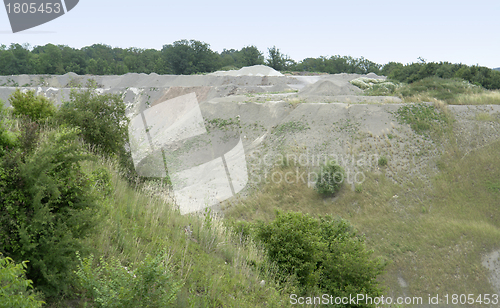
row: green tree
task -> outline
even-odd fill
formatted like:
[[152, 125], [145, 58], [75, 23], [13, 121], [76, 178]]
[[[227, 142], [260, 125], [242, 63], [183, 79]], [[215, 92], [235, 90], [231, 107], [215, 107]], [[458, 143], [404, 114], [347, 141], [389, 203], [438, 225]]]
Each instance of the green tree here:
[[165, 62], [174, 74], [184, 75], [187, 74], [211, 72], [220, 67], [220, 59], [219, 55], [211, 50], [209, 44], [194, 40], [187, 41], [187, 40], [175, 41], [172, 45], [167, 45], [163, 46], [162, 53]]
[[29, 49], [31, 47], [27, 44], [22, 45], [18, 44], [11, 44], [8, 49], [4, 44], [0, 50], [0, 73], [3, 75], [10, 75], [27, 74], [32, 73], [34, 69], [32, 66], [32, 55]]
[[404, 67], [402, 63], [394, 62], [390, 62], [386, 64], [385, 64], [382, 69], [381, 71], [382, 75], [387, 76], [393, 71], [393, 70]]
[[66, 46], [61, 46], [63, 67], [66, 72], [71, 72], [82, 75], [86, 73], [85, 68], [86, 70], [86, 63], [85, 54], [83, 51]]
[[98, 148], [100, 152], [107, 156], [114, 155], [120, 155], [125, 147], [125, 144], [128, 140], [128, 126], [129, 120], [126, 116], [126, 107], [120, 94], [98, 94], [95, 83], [90, 82], [85, 90], [79, 90], [73, 89], [70, 94], [70, 100], [63, 103], [56, 116], [59, 121], [68, 125], [80, 128], [84, 140], [88, 143]]
[[98, 75], [100, 71], [100, 69], [96, 60], [94, 59], [90, 59], [87, 64], [86, 73], [89, 74], [94, 75]]
[[250, 66], [264, 64], [264, 57], [262, 53], [254, 46], [248, 46], [243, 48], [242, 48], [239, 53], [241, 54], [242, 61], [241, 66]]
[[279, 49], [274, 46], [272, 48], [268, 48], [268, 54], [267, 65], [271, 67], [276, 70], [281, 71], [286, 69], [290, 66], [295, 64], [295, 62], [287, 55], [281, 53]]
[[33, 53], [38, 54], [39, 58], [38, 69], [39, 73], [44, 74], [63, 74], [65, 73], [62, 54], [60, 47], [52, 44], [48, 44], [44, 46], [38, 46], [34, 48]]
[[2, 45], [3, 48], [0, 51], [0, 74], [3, 75], [14, 75], [19, 73], [15, 67], [15, 58], [11, 50], [6, 49], [5, 45]]
[[240, 67], [236, 64], [240, 62], [240, 55], [238, 51], [234, 49], [224, 49], [221, 53], [220, 55], [221, 59], [221, 67], [224, 68], [238, 68]]

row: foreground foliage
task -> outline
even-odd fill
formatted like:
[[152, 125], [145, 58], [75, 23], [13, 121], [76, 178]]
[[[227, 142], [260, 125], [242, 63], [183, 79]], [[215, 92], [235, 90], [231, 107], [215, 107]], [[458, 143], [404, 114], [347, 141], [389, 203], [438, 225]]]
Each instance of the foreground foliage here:
[[146, 256], [145, 260], [140, 262], [135, 269], [125, 267], [121, 265], [119, 260], [112, 258], [108, 263], [102, 256], [97, 265], [95, 265], [93, 254], [83, 260], [77, 252], [77, 257], [80, 263], [76, 272], [80, 286], [85, 290], [85, 294], [95, 305], [95, 307], [110, 308], [114, 307], [121, 308], [150, 307], [167, 307], [174, 302], [182, 284], [175, 279], [169, 268], [169, 256], [164, 253], [159, 252], [156, 257]]
[[[373, 297], [380, 296], [383, 292], [376, 279], [383, 271], [385, 264], [381, 259], [370, 257], [374, 252], [366, 249], [363, 236], [359, 235], [347, 221], [342, 219], [334, 219], [329, 216], [322, 217], [318, 219], [299, 212], [282, 213], [278, 212], [275, 219], [269, 223], [256, 223], [256, 239], [263, 244], [270, 260], [277, 263], [280, 274], [280, 279], [285, 280], [290, 276], [297, 280], [300, 290], [305, 294], [317, 291], [337, 297], [342, 297], [354, 294], [366, 294]], [[345, 307], [360, 307], [355, 305], [348, 305]]]
[[0, 252], [0, 308], [36, 308], [41, 307], [45, 303], [37, 299], [37, 296], [30, 290], [33, 288], [33, 284], [31, 280], [26, 279], [25, 274], [28, 262], [26, 261], [16, 264], [10, 257], [4, 257]]
[[[274, 283], [272, 267], [263, 260], [262, 253], [251, 242], [244, 244], [235, 240], [232, 232], [217, 219], [207, 214], [204, 219], [194, 215], [181, 216], [165, 198], [162, 186], [153, 191], [154, 182], [130, 184], [118, 167], [117, 155], [106, 155], [102, 147], [94, 146], [94, 152], [89, 151], [91, 147], [82, 140], [84, 135], [79, 125], [50, 121], [50, 126], [41, 125], [22, 116], [16, 118], [9, 109], [3, 111], [0, 123], [2, 140], [6, 146], [0, 156], [0, 251], [16, 262], [27, 261], [26, 274], [38, 294], [42, 294], [50, 307], [66, 307], [75, 303], [101, 306], [196, 307], [231, 306], [235, 307], [284, 306], [289, 287]], [[114, 145], [115, 140], [105, 139], [98, 142]], [[267, 281], [265, 289], [258, 284], [261, 280]], [[28, 300], [30, 293], [24, 293], [19, 297]], [[121, 108], [123, 102], [116, 101], [117, 107]]]
[[71, 269], [74, 262], [74, 253], [80, 246], [80, 241], [91, 227], [95, 204], [89, 179], [81, 170], [79, 162], [89, 158], [78, 139], [79, 130], [75, 129], [64, 129], [40, 132], [36, 124], [28, 123], [23, 126], [20, 141], [21, 147], [10, 149], [0, 160], [0, 213], [0, 251], [15, 260], [26, 259], [30, 261], [27, 271], [28, 276], [40, 290], [50, 297], [67, 291], [71, 280]]

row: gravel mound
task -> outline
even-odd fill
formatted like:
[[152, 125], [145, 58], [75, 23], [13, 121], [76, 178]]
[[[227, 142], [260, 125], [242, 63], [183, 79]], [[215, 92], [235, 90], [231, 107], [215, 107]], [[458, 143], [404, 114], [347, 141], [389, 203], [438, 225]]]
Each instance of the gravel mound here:
[[354, 95], [362, 93], [363, 91], [357, 87], [353, 85], [348, 81], [337, 78], [326, 78], [318, 81], [312, 84], [306, 86], [299, 92], [299, 96], [331, 96], [350, 95]]
[[270, 67], [263, 65], [253, 65], [255, 66], [244, 67], [238, 70], [222, 71], [218, 71], [210, 74], [208, 75], [219, 76], [284, 76], [284, 75]]

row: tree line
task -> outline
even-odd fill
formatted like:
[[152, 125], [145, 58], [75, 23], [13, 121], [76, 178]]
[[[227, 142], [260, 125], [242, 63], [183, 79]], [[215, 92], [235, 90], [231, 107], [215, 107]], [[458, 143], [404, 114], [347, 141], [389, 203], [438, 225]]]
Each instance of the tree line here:
[[120, 75], [128, 73], [187, 74], [207, 73], [219, 70], [226, 70], [261, 64], [270, 66], [279, 71], [308, 71], [334, 73], [348, 72], [353, 73], [379, 73], [382, 66], [363, 58], [359, 59], [336, 56], [327, 59], [323, 57], [316, 59], [308, 58], [298, 63], [274, 46], [268, 49], [266, 57], [256, 46], [247, 46], [240, 49], [225, 49], [219, 53], [211, 49], [209, 44], [194, 40], [181, 40], [164, 46], [161, 50], [152, 49], [128, 48], [114, 48], [108, 45], [96, 44], [78, 49], [63, 45], [48, 44], [33, 47], [28, 44], [22, 44], [0, 45], [0, 75], [39, 74], [64, 74], [72, 71], [77, 74], [108, 75]]
[[359, 58], [337, 55], [329, 57], [307, 58], [297, 62], [282, 52], [275, 46], [268, 48], [266, 55], [254, 46], [247, 46], [240, 49], [225, 49], [219, 53], [211, 49], [209, 44], [195, 40], [181, 40], [163, 46], [161, 50], [133, 48], [114, 48], [108, 45], [96, 44], [78, 49], [63, 45], [48, 44], [32, 47], [28, 44], [0, 45], [0, 75], [39, 74], [63, 74], [71, 72], [81, 75], [87, 74], [98, 75], [120, 75], [128, 73], [147, 73], [187, 75], [233, 69], [260, 64], [267, 65], [279, 71], [316, 72], [333, 74], [340, 73], [356, 73], [360, 74], [375, 73], [401, 82], [410, 83], [429, 77], [452, 78], [459, 78], [481, 86], [487, 89], [500, 89], [500, 71], [476, 65], [454, 64], [447, 62], [427, 62], [420, 57], [420, 62], [407, 64], [391, 62], [384, 65], [375, 63], [363, 57]]

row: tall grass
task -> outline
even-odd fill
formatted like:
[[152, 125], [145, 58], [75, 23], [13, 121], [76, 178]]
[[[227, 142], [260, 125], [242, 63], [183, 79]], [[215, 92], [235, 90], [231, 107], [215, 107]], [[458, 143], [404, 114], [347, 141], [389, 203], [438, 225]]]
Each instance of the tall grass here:
[[494, 105], [500, 104], [500, 91], [496, 90], [497, 91], [485, 91], [481, 93], [465, 94], [458, 95], [455, 99], [453, 103], [457, 105], [491, 105], [496, 104]]
[[[87, 239], [87, 244], [94, 255], [107, 259], [116, 258], [124, 267], [142, 261], [148, 254], [153, 256], [163, 250], [172, 256], [171, 265], [175, 276], [184, 284], [173, 307], [257, 307], [262, 306], [275, 307], [288, 306], [288, 286], [278, 286], [273, 281], [274, 270], [269, 266], [260, 250], [251, 242], [242, 244], [228, 227], [224, 225], [222, 220], [209, 212], [183, 216], [168, 202], [169, 198], [159, 196], [160, 191], [157, 185], [150, 185], [131, 187], [120, 175], [115, 164], [109, 161], [98, 161], [85, 163], [86, 172], [90, 172], [104, 165], [112, 174], [113, 192], [110, 198], [102, 202], [102, 207], [98, 218], [100, 222], [99, 228]], [[266, 281], [262, 287], [261, 280]]]

